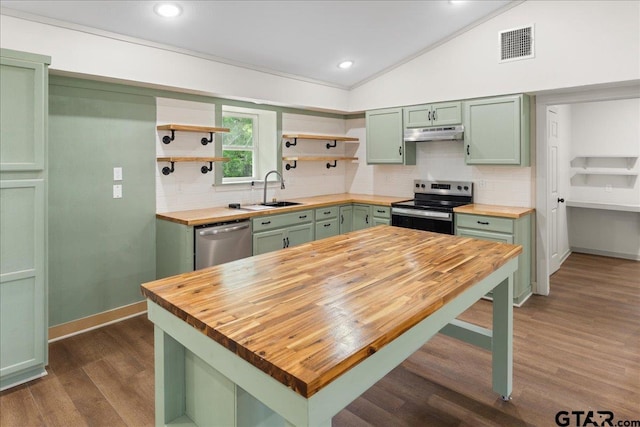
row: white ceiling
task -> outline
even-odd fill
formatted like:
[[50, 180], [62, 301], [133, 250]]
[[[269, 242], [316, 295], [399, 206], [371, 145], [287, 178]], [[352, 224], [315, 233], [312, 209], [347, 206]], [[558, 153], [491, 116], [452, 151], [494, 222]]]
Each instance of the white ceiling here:
[[[160, 18], [152, 10], [159, 1], [1, 1], [3, 13], [75, 28], [88, 27], [190, 51], [224, 62], [325, 83], [344, 88], [353, 87], [437, 45], [476, 24], [521, 2], [508, 0], [480, 0], [454, 3], [444, 0], [402, 1], [291, 1], [173, 1], [183, 7], [182, 15], [174, 19]], [[349, 58], [356, 63], [350, 70], [340, 70], [336, 64]]]

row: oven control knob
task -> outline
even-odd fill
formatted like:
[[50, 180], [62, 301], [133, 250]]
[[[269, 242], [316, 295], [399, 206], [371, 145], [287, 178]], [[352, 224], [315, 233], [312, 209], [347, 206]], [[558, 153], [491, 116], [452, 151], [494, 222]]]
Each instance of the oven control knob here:
[[467, 191], [469, 190], [469, 187], [468, 186], [464, 186], [464, 190]]
[[421, 187], [424, 188], [426, 187], [425, 184], [421, 184]]
[[458, 185], [457, 188], [459, 191], [462, 190], [462, 186]]
[[416, 183], [415, 186], [417, 188], [421, 187], [420, 186], [420, 184]]

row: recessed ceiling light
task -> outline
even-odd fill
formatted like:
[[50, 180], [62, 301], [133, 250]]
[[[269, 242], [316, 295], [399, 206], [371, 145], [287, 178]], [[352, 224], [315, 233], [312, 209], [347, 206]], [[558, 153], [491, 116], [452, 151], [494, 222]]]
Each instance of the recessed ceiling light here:
[[346, 60], [338, 64], [338, 67], [342, 69], [348, 69], [352, 67], [354, 63], [354, 62], [350, 60]]
[[464, 3], [464, 0], [449, 0], [449, 3], [453, 5], [456, 5]]
[[179, 16], [183, 12], [180, 6], [174, 3], [158, 3], [154, 8], [155, 13], [163, 17], [170, 18]]

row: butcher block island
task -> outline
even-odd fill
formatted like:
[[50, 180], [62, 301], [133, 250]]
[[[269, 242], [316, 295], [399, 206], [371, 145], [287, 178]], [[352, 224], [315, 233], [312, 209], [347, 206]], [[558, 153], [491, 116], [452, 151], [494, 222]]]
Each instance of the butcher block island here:
[[[520, 246], [382, 225], [143, 284], [142, 291], [148, 300], [149, 318], [155, 325], [156, 391], [156, 425], [331, 425], [331, 418], [439, 331], [493, 351], [493, 389], [507, 400], [511, 393], [512, 363], [512, 274], [516, 269]], [[494, 293], [493, 330], [483, 328], [454, 319], [491, 289]]]

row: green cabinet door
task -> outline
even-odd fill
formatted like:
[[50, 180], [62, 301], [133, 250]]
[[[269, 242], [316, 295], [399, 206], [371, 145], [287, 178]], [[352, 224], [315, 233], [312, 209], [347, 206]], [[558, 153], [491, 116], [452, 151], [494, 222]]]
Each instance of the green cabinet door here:
[[275, 230], [266, 231], [253, 234], [253, 255], [257, 255], [285, 248], [286, 246], [286, 233], [285, 229], [277, 229]]
[[44, 375], [48, 356], [47, 347], [47, 270], [46, 149], [48, 98], [48, 83], [47, 66], [50, 62], [50, 57], [1, 49], [0, 54], [0, 274], [0, 389], [5, 389]]
[[407, 107], [403, 108], [404, 118], [404, 124], [405, 128], [425, 127], [435, 126], [454, 125], [462, 123], [462, 113], [461, 102], [446, 102], [448, 103], [429, 104]]
[[352, 230], [354, 231], [364, 229], [372, 226], [371, 205], [364, 205], [354, 204], [353, 207], [353, 215]]
[[194, 227], [181, 224], [157, 218], [156, 221], [156, 278], [159, 279], [191, 271], [194, 269]]
[[464, 115], [465, 137], [465, 158], [466, 164], [475, 165], [508, 165], [529, 166], [530, 162], [529, 147], [529, 97], [525, 95], [511, 96], [465, 101]]
[[312, 241], [314, 238], [314, 227], [313, 223], [304, 224], [288, 227], [286, 230], [286, 247], [291, 247]]
[[372, 215], [372, 225], [374, 226], [383, 224], [386, 225], [391, 225], [391, 211], [390, 207], [385, 206], [371, 205]]
[[345, 205], [340, 207], [339, 222], [339, 230], [340, 234], [349, 232], [353, 230], [353, 205]]
[[367, 164], [396, 164], [415, 165], [416, 158], [416, 152], [415, 143], [403, 143], [403, 112], [402, 108], [393, 108], [389, 109], [366, 111], [366, 140]]

